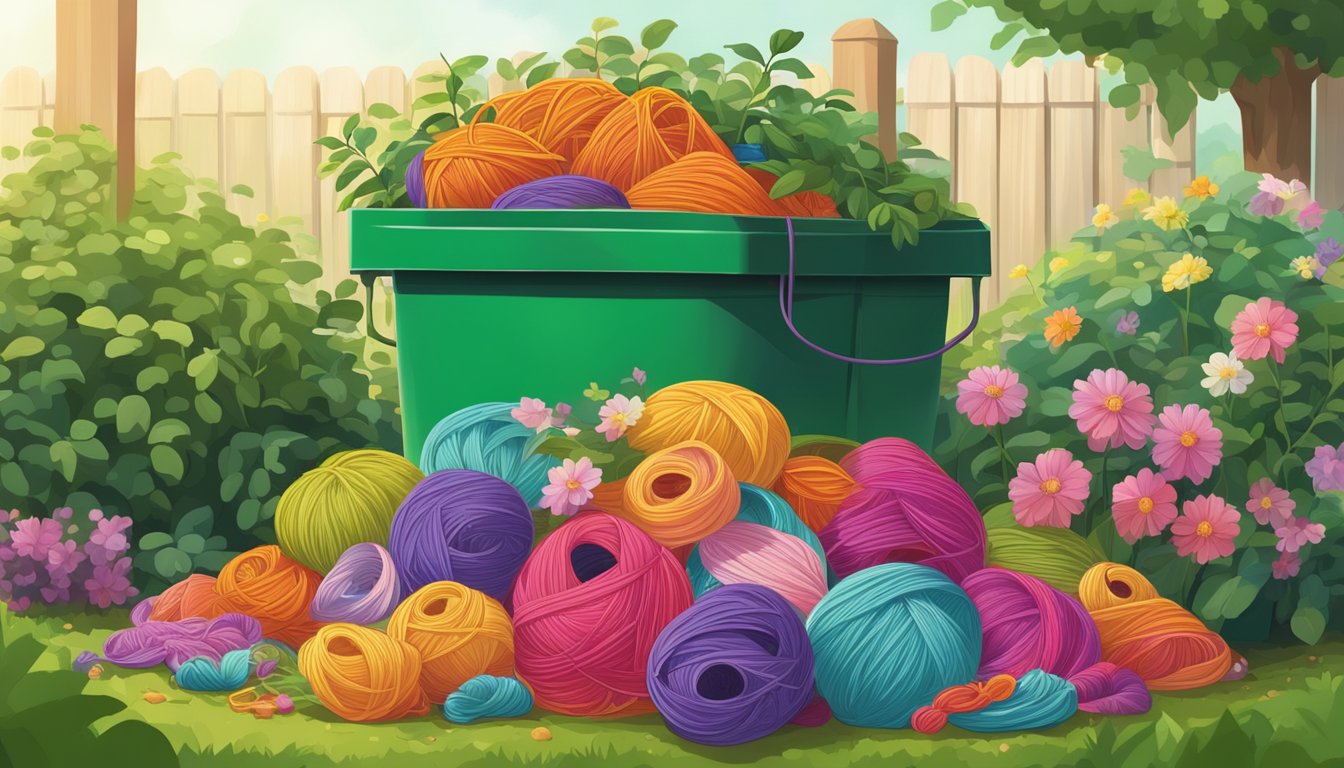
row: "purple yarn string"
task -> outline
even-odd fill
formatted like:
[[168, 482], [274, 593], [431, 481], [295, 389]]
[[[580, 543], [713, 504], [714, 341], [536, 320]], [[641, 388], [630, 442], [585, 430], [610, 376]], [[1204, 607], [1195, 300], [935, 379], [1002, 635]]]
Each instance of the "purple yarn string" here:
[[1100, 662], [1074, 675], [1069, 681], [1078, 692], [1078, 708], [1083, 711], [1099, 714], [1116, 715], [1139, 714], [1149, 711], [1152, 703], [1151, 694], [1141, 678], [1133, 671], [1108, 662]]
[[506, 598], [516, 577], [532, 548], [534, 527], [531, 510], [518, 491], [504, 480], [472, 470], [446, 470], [430, 474], [411, 490], [392, 520], [389, 548], [405, 595], [431, 582], [446, 580], [455, 581], [501, 600]]
[[556, 175], [521, 184], [501, 194], [492, 204], [491, 209], [573, 209], [606, 208], [628, 209], [631, 205], [619, 189], [606, 182], [581, 175]]
[[149, 621], [153, 608], [155, 602], [157, 602], [158, 596], [151, 596], [140, 601], [132, 610], [130, 616], [133, 626], [139, 626]]
[[391, 555], [379, 544], [363, 541], [348, 548], [321, 582], [310, 606], [310, 613], [313, 619], [322, 622], [345, 622], [363, 625], [375, 624], [389, 617], [400, 600], [400, 586]]
[[739, 745], [775, 732], [809, 706], [815, 699], [812, 651], [801, 616], [789, 602], [769, 588], [753, 584], [728, 584], [705, 594], [664, 629], [653, 646], [647, 669], [647, 686], [654, 703], [672, 731], [691, 741], [712, 746]]
[[427, 195], [424, 181], [423, 164], [425, 152], [421, 151], [415, 157], [408, 166], [405, 175], [405, 185], [408, 198], [416, 208], [428, 208]]
[[77, 658], [76, 665], [86, 669], [93, 664], [102, 661], [128, 668], [143, 669], [165, 664], [174, 672], [188, 659], [202, 655], [217, 663], [230, 651], [248, 649], [261, 640], [262, 630], [256, 619], [242, 614], [230, 613], [213, 619], [189, 618], [174, 622], [151, 621], [115, 632], [105, 641], [101, 658], [85, 651]]

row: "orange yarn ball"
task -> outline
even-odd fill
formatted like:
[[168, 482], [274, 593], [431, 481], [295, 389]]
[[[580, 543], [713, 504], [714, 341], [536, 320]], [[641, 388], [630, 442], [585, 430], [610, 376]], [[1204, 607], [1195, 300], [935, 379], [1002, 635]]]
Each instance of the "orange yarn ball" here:
[[224, 613], [219, 596], [215, 590], [216, 577], [203, 574], [192, 574], [185, 579], [171, 586], [154, 599], [149, 619], [155, 621], [176, 621], [186, 618], [214, 618]]
[[485, 103], [477, 114], [477, 122], [493, 107], [495, 114], [492, 123], [522, 131], [535, 139], [549, 151], [560, 156], [562, 165], [567, 167], [588, 143], [595, 129], [611, 111], [628, 101], [627, 97], [608, 82], [595, 78], [557, 79], [544, 81], [526, 90], [502, 94]]
[[277, 545], [264, 545], [240, 554], [224, 566], [216, 580], [215, 589], [219, 596], [219, 605], [224, 612], [244, 613], [258, 620], [264, 636], [296, 647], [316, 633], [321, 625], [310, 618], [309, 607], [321, 579], [316, 572], [285, 556]]
[[[816, 217], [839, 218], [840, 214], [833, 199], [828, 196], [815, 191], [805, 191], [791, 194], [775, 200], [785, 211], [789, 215], [797, 217]], [[779, 177], [765, 170], [756, 168], [745, 168], [746, 172], [768, 195]]]
[[688, 154], [704, 151], [718, 154], [731, 162], [733, 158], [731, 151], [690, 104], [672, 91], [659, 87], [640, 89], [627, 100], [612, 109], [594, 130], [589, 141], [573, 160], [571, 172], [605, 181], [627, 193], [644, 178]]
[[820, 456], [810, 455], [801, 455], [787, 459], [780, 476], [773, 488], [793, 509], [808, 528], [819, 533], [832, 519], [843, 502], [858, 486], [851, 476], [835, 462]]
[[500, 603], [483, 593], [451, 580], [429, 583], [405, 599], [394, 611], [387, 626], [388, 636], [413, 646], [420, 652], [422, 664], [420, 679], [421, 687], [433, 703], [440, 704], [466, 681], [478, 675], [512, 677], [514, 664], [514, 638], [510, 617]]
[[298, 667], [321, 703], [338, 716], [353, 722], [377, 722], [427, 714], [430, 706], [420, 686], [421, 664], [419, 652], [413, 647], [389, 637], [381, 631], [344, 623], [325, 625], [299, 649]]
[[685, 156], [651, 173], [628, 190], [627, 198], [633, 208], [756, 216], [783, 216], [787, 213], [783, 206], [770, 198], [734, 160], [712, 152], [696, 152]]
[[687, 441], [650, 454], [642, 460], [625, 481], [622, 508], [617, 514], [635, 524], [655, 541], [670, 549], [693, 544], [723, 527], [737, 515], [741, 501], [740, 488], [724, 460], [707, 443]]
[[561, 156], [549, 151], [534, 138], [516, 129], [491, 123], [480, 123], [460, 127], [445, 133], [425, 151], [422, 164], [428, 206], [432, 208], [488, 208], [500, 194], [521, 184], [562, 173]]

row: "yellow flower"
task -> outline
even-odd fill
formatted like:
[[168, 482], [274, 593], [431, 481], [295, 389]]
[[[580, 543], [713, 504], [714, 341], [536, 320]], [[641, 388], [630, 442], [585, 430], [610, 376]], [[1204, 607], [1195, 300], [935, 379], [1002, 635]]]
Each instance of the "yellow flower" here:
[[269, 216], [265, 213], [259, 213], [256, 217], [256, 221], [259, 223], [264, 223], [269, 221]]
[[1186, 252], [1180, 260], [1172, 264], [1162, 278], [1163, 292], [1188, 289], [1194, 284], [1207, 280], [1211, 275], [1213, 270], [1203, 257], [1196, 257]]
[[1196, 197], [1202, 200], [1208, 197], [1216, 195], [1219, 191], [1219, 186], [1215, 183], [1211, 183], [1207, 175], [1201, 175], [1192, 180], [1192, 182], [1184, 187], [1184, 195], [1187, 197]]
[[1020, 279], [1026, 277], [1028, 274], [1028, 267], [1024, 264], [1019, 264], [1012, 268], [1009, 274], [1010, 278], [1015, 279]]
[[1291, 268], [1298, 272], [1299, 276], [1304, 280], [1308, 280], [1314, 277], [1316, 272], [1321, 266], [1319, 260], [1314, 256], [1304, 256], [1293, 259], [1291, 263]]
[[1081, 329], [1082, 319], [1077, 312], [1075, 307], [1070, 306], [1062, 310], [1056, 311], [1046, 319], [1044, 334], [1051, 346], [1057, 348], [1077, 336]]
[[1188, 224], [1189, 214], [1182, 210], [1172, 197], [1163, 196], [1154, 199], [1153, 204], [1143, 210], [1143, 218], [1154, 223], [1161, 229], [1165, 231], [1182, 228]]
[[1098, 235], [1104, 233], [1105, 229], [1113, 225], [1119, 221], [1118, 217], [1113, 213], [1111, 207], [1107, 204], [1103, 203], [1097, 205], [1094, 210], [1092, 221], [1093, 226], [1097, 228]]
[[1127, 192], [1122, 205], [1133, 207], [1144, 205], [1149, 201], [1150, 197], [1147, 191], [1138, 187], [1134, 187]]
[[1141, 261], [1136, 261], [1133, 265], [1136, 270], [1142, 270], [1146, 264]]
[[1049, 262], [1049, 268], [1052, 273], [1057, 272], [1069, 266], [1071, 262], [1066, 257], [1056, 257]]

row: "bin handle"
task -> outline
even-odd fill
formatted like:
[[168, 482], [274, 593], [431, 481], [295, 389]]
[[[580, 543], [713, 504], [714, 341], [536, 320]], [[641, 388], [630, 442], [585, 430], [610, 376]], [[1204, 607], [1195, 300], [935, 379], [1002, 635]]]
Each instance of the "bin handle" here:
[[979, 288], [981, 277], [972, 277], [972, 315], [969, 325], [940, 348], [931, 352], [909, 358], [875, 359], [851, 357], [831, 351], [815, 343], [803, 335], [795, 326], [792, 315], [796, 264], [795, 241], [792, 217], [785, 217], [788, 237], [788, 273], [780, 277], [780, 309], [785, 324], [798, 340], [818, 352], [834, 359], [849, 363], [873, 365], [896, 365], [924, 361], [936, 358], [946, 353], [970, 335], [978, 323], [980, 312], [980, 295]]
[[387, 337], [376, 329], [373, 310], [374, 302], [374, 296], [373, 289], [379, 275], [365, 272], [361, 272], [359, 276], [365, 287], [366, 299], [365, 313], [366, 325], [366, 332], [369, 337], [386, 345], [396, 347], [397, 343], [394, 339]]

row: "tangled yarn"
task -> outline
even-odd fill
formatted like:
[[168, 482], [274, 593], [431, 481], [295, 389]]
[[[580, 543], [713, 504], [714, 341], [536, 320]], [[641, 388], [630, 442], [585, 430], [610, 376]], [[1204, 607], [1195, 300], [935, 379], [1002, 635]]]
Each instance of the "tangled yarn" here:
[[650, 173], [627, 190], [626, 195], [632, 208], [643, 209], [730, 214], [748, 216], [783, 216], [788, 212], [779, 201], [774, 200], [733, 160], [713, 151], [701, 151], [688, 154]]
[[752, 584], [732, 584], [706, 595], [674, 620], [660, 633], [648, 660], [647, 685], [654, 702], [674, 733], [697, 743], [719, 746], [742, 744], [777, 731], [813, 701], [813, 657], [804, 625], [793, 607], [772, 590]]
[[[936, 696], [933, 705], [917, 711], [912, 719], [912, 728], [923, 733], [936, 733], [947, 722], [966, 730], [984, 733], [995, 733], [1052, 727], [1066, 720], [1078, 711], [1077, 692], [1073, 686], [1061, 678], [1038, 669], [1030, 671], [1014, 682], [1006, 675], [996, 676], [985, 682], [955, 687]], [[975, 694], [968, 694], [967, 690], [976, 690]]]
[[422, 660], [421, 686], [432, 703], [440, 703], [469, 680], [479, 675], [510, 676], [513, 672], [513, 631], [508, 614], [499, 602], [478, 591], [452, 581], [440, 581], [426, 585], [411, 595], [396, 608], [387, 626], [387, 635], [418, 649]]
[[516, 678], [479, 675], [464, 682], [458, 689], [448, 696], [443, 705], [444, 717], [453, 723], [468, 724], [484, 718], [507, 718], [520, 717], [529, 713], [533, 707], [532, 693]]
[[215, 585], [222, 607], [229, 612], [243, 613], [260, 621], [263, 636], [297, 646], [316, 632], [320, 624], [311, 618], [309, 609], [321, 577], [314, 571], [286, 557], [277, 545], [264, 545], [240, 554], [227, 563], [220, 572]]
[[722, 584], [754, 584], [771, 588], [806, 616], [826, 592], [827, 583], [822, 559], [801, 539], [763, 525], [735, 520], [701, 540], [697, 547], [698, 558], [687, 567], [697, 597]]
[[474, 123], [493, 111], [493, 123], [525, 132], [551, 152], [563, 158], [562, 165], [577, 157], [589, 141], [595, 129], [611, 111], [627, 102], [627, 97], [605, 80], [594, 78], [557, 79], [543, 81], [525, 90], [510, 92], [487, 101], [478, 112]]
[[174, 675], [179, 687], [185, 690], [207, 692], [233, 691], [243, 686], [247, 681], [250, 671], [250, 654], [247, 648], [228, 652], [222, 658], [217, 660], [202, 656], [190, 658], [180, 665]]
[[1099, 563], [1084, 574], [1079, 585], [1079, 599], [1091, 615], [1099, 631], [1102, 660], [1133, 671], [1153, 690], [1181, 690], [1201, 687], [1221, 680], [1232, 666], [1233, 655], [1224, 640], [1181, 606], [1160, 596], [1148, 580], [1129, 566], [1112, 563]]
[[563, 173], [563, 157], [551, 151], [524, 132], [495, 123], [477, 123], [456, 128], [444, 134], [426, 150], [422, 164], [427, 206], [433, 208], [489, 208], [492, 202], [507, 190], [530, 181]]
[[[177, 621], [189, 617], [212, 618], [221, 615], [223, 609], [220, 605], [220, 598], [215, 588], [216, 580], [214, 576], [202, 574], [191, 574], [183, 580], [172, 585], [159, 595], [142, 601], [132, 613], [133, 624], [140, 624], [147, 620], [160, 621]], [[148, 606], [148, 615], [143, 614], [142, 606]]]
[[534, 522], [528, 505], [513, 486], [492, 475], [469, 470], [445, 470], [429, 475], [409, 493], [393, 519], [389, 548], [404, 590], [409, 592], [436, 581], [455, 581], [499, 599], [506, 597], [516, 575], [532, 547]]
[[299, 648], [298, 660], [299, 672], [307, 679], [319, 701], [331, 711], [346, 720], [357, 722], [376, 722], [426, 714], [430, 708], [419, 683], [421, 668], [420, 654], [413, 647], [395, 640], [380, 631], [350, 624], [327, 624]]
[[789, 504], [806, 526], [813, 531], [820, 531], [832, 520], [846, 498], [857, 489], [857, 485], [847, 472], [836, 463], [820, 456], [810, 455], [802, 455], [788, 458], [773, 489]]
[[575, 175], [560, 175], [539, 179], [516, 187], [500, 195], [491, 206], [492, 209], [627, 209], [631, 207], [625, 196], [619, 190], [603, 181]]
[[230, 612], [214, 618], [188, 618], [176, 621], [150, 621], [112, 633], [104, 642], [102, 657], [91, 654], [82, 655], [85, 668], [101, 660], [124, 668], [144, 669], [164, 664], [174, 673], [189, 660], [200, 656], [216, 664], [232, 651], [245, 651], [262, 640], [262, 625], [252, 617]]
[[869, 442], [850, 452], [840, 465], [862, 487], [845, 499], [832, 521], [819, 533], [829, 564], [842, 579], [865, 568], [887, 562], [919, 563], [938, 569], [958, 583], [985, 565], [985, 529], [979, 510], [962, 487], [951, 478], [918, 446], [902, 438], [881, 438]]
[[349, 547], [362, 541], [386, 545], [393, 514], [410, 489], [424, 477], [420, 470], [402, 456], [381, 450], [367, 449], [337, 453], [315, 468], [304, 473], [285, 490], [276, 506], [275, 523], [277, 541], [285, 554], [321, 574], [326, 574]]
[[622, 502], [617, 513], [642, 529], [658, 543], [670, 548], [692, 544], [717, 530], [733, 519], [739, 508], [741, 496], [739, 488], [723, 459], [709, 445], [691, 440], [653, 452], [641, 461], [623, 483]]
[[1100, 714], [1138, 714], [1146, 712], [1151, 708], [1152, 700], [1148, 687], [1136, 672], [1108, 662], [1100, 662], [1072, 676], [1069, 681], [1077, 691], [1080, 710]]
[[989, 565], [1033, 576], [1068, 594], [1077, 594], [1079, 581], [1088, 569], [1105, 558], [1103, 554], [1082, 536], [1068, 529], [1039, 526], [1027, 528], [1014, 524], [987, 530], [987, 558]]
[[688, 381], [662, 388], [649, 397], [643, 415], [627, 434], [630, 445], [640, 451], [649, 453], [689, 440], [700, 441], [710, 446], [726, 462], [735, 480], [769, 488], [779, 475], [789, 454], [791, 439], [789, 427], [778, 409], [761, 395], [738, 385], [716, 381]]
[[513, 597], [517, 673], [530, 685], [539, 706], [557, 713], [578, 716], [614, 717], [651, 711], [646, 684], [646, 667], [653, 642], [668, 623], [692, 604], [692, 592], [681, 563], [667, 550], [630, 522], [601, 512], [587, 511], [572, 518], [543, 540], [528, 559], [516, 581]]
[[547, 437], [523, 425], [511, 416], [513, 405], [506, 403], [484, 403], [462, 409], [442, 419], [427, 436], [421, 455], [421, 464], [427, 474], [449, 469], [466, 469], [489, 474], [504, 480], [516, 488], [530, 507], [537, 507], [547, 480], [548, 470], [560, 464], [560, 460], [544, 454], [536, 453], [536, 449]]
[[400, 584], [391, 556], [384, 547], [372, 542], [362, 542], [352, 546], [341, 555], [335, 565], [319, 585], [310, 606], [310, 614], [314, 620], [322, 622], [344, 622], [363, 625], [375, 624], [389, 617], [400, 599]]

